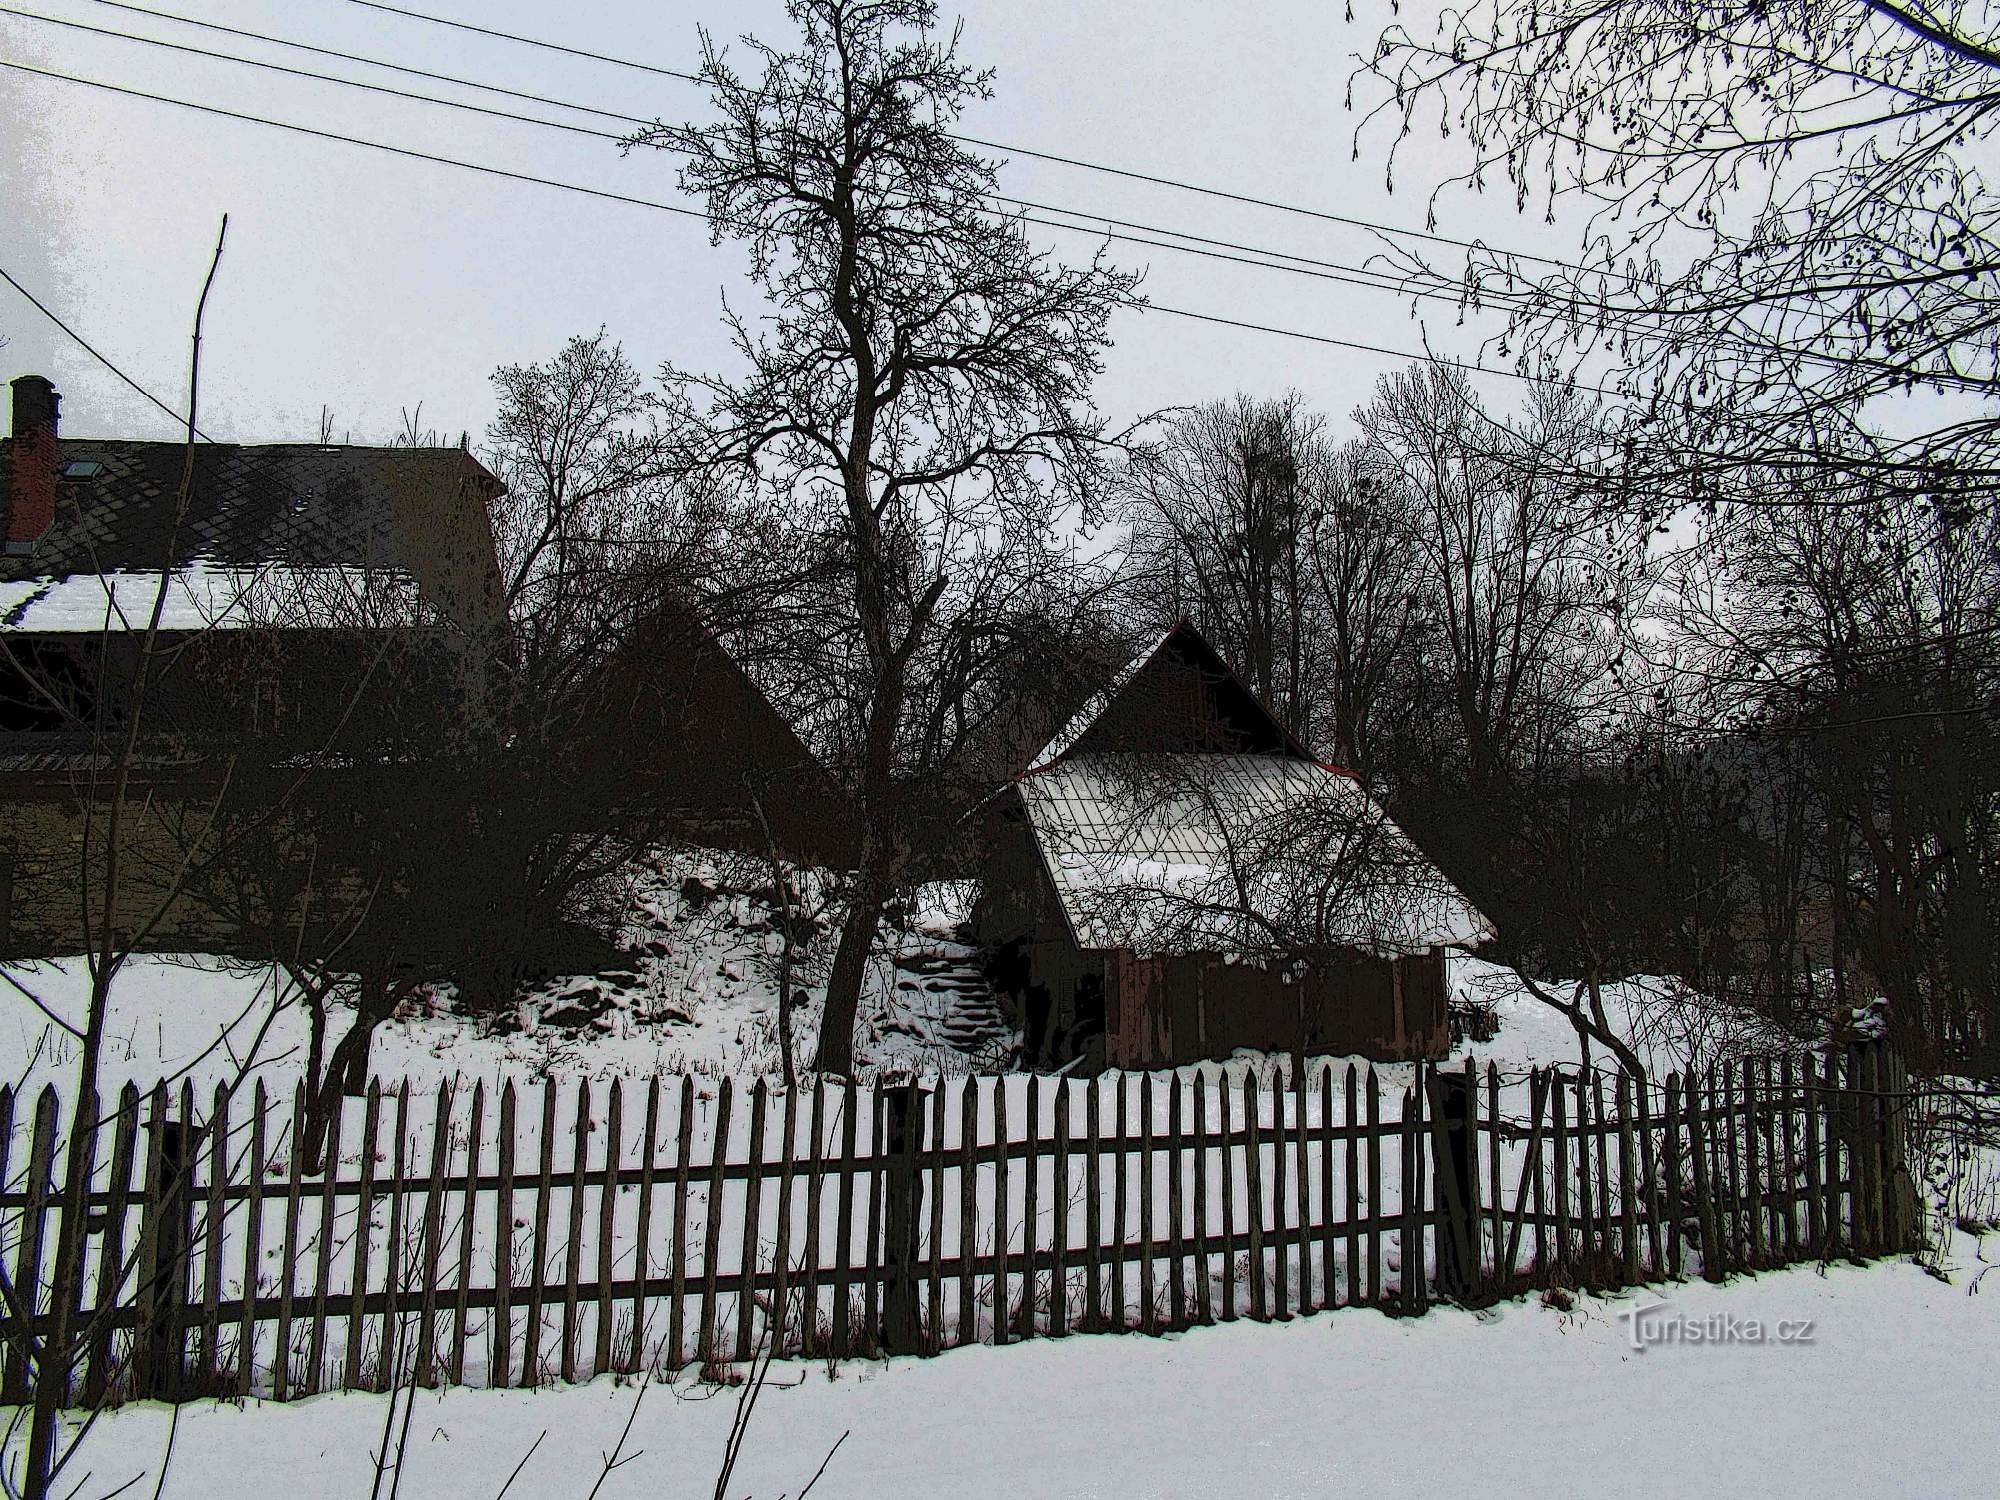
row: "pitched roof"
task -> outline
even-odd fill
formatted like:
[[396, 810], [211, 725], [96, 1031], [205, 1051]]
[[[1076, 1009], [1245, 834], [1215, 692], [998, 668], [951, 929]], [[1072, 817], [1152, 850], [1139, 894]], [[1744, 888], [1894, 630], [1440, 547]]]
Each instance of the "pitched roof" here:
[[[197, 444], [188, 513], [177, 537], [172, 530], [174, 503], [188, 451], [185, 444], [105, 439], [62, 439], [57, 443], [58, 487], [55, 524], [29, 555], [0, 557], [0, 584], [26, 585], [101, 574], [157, 575], [163, 567], [206, 580], [279, 571], [294, 575], [329, 570], [408, 577], [427, 600], [461, 622], [491, 617], [498, 604], [498, 579], [486, 509], [500, 482], [460, 449], [401, 449], [299, 444]], [[0, 463], [0, 513], [4, 513], [7, 466]], [[33, 592], [16, 586], [9, 595], [18, 606]]]
[[1351, 777], [1296, 756], [1116, 752], [1075, 755], [1021, 779], [1020, 793], [1059, 904], [1080, 947], [1160, 953], [1208, 952], [1250, 957], [1287, 956], [1335, 946], [1404, 954], [1441, 946], [1472, 946], [1493, 936], [1492, 927]]
[[1129, 748], [1227, 750], [1274, 753], [1312, 760], [1311, 752], [1275, 718], [1240, 680], [1191, 622], [1183, 618], [1123, 668], [1106, 688], [1092, 697], [1057, 733], [1030, 764], [1039, 770], [1074, 752]]
[[1080, 947], [1269, 958], [1340, 946], [1386, 953], [1478, 944], [1494, 935], [1491, 925], [1392, 821], [1351, 773], [1321, 763], [1266, 708], [1185, 619], [1166, 633], [1065, 726], [1016, 785], [1058, 903]]

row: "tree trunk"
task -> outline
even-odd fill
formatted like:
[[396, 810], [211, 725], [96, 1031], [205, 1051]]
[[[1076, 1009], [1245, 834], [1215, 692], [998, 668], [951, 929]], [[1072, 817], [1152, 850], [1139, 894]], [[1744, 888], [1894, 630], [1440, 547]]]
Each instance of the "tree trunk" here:
[[[848, 1078], [853, 1071], [853, 1035], [863, 981], [887, 893], [887, 882], [877, 870], [865, 868], [859, 872], [855, 888], [842, 921], [839, 941], [829, 974], [815, 1064], [817, 1073]], [[863, 858], [877, 864], [879, 857], [866, 850]]]

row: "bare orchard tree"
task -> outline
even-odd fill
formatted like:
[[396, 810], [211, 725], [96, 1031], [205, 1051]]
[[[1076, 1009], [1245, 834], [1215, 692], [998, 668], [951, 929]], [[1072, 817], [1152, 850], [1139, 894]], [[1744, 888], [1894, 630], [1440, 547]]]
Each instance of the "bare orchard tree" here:
[[748, 39], [754, 72], [743, 74], [705, 34], [700, 75], [715, 108], [711, 123], [644, 129], [630, 143], [682, 154], [682, 187], [705, 200], [715, 238], [742, 241], [768, 309], [726, 315], [743, 369], [734, 377], [665, 372], [690, 467], [749, 471], [783, 510], [797, 549], [828, 561], [831, 585], [817, 590], [803, 671], [839, 687], [827, 700], [862, 819], [855, 878], [830, 978], [818, 1062], [824, 1072], [847, 1073], [864, 969], [885, 899], [911, 858], [965, 699], [975, 701], [1016, 651], [1018, 621], [1071, 562], [1057, 531], [1072, 505], [1087, 513], [1100, 497], [1103, 431], [1088, 402], [1112, 311], [1131, 302], [1135, 278], [1100, 264], [1066, 267], [1030, 245], [1024, 224], [993, 211], [994, 167], [949, 134], [962, 108], [988, 94], [990, 76], [962, 62], [927, 0], [792, 0], [786, 9], [800, 36], [790, 51]]
[[[1995, 325], [2000, 199], [1979, 164], [2000, 125], [2000, 54], [1989, 0], [1913, 5], [1884, 0], [1481, 0], [1448, 13], [1434, 36], [1392, 22], [1356, 74], [1365, 114], [1356, 149], [1380, 126], [1395, 132], [1383, 150], [1392, 165], [1402, 138], [1434, 121], [1464, 144], [1454, 184], [1480, 189], [1502, 179], [1521, 210], [1581, 207], [1581, 259], [1574, 264], [1478, 249], [1460, 266], [1406, 257], [1415, 289], [1449, 287], [1509, 315], [1501, 348], [1529, 361], [1606, 362], [1622, 370], [1616, 425], [1636, 507], [1648, 523], [1690, 504], [1859, 504], [1892, 491], [1919, 495], [1946, 469], [1990, 491], [2000, 473], [1990, 395], [2000, 364]], [[1936, 393], [1928, 402], [1895, 400], [1915, 388]]]
[[1272, 400], [1242, 395], [1176, 412], [1120, 475], [1119, 508], [1128, 524], [1135, 583], [1164, 629], [1184, 617], [1192, 620], [1290, 731], [1315, 738], [1311, 666], [1321, 644], [1310, 586], [1309, 544], [1319, 524], [1329, 458], [1322, 419], [1294, 392]]

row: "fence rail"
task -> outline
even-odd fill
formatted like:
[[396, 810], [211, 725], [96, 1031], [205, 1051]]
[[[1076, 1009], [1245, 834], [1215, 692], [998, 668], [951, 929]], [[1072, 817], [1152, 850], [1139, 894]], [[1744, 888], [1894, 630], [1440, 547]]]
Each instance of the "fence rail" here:
[[[303, 1096], [127, 1090], [92, 1128], [90, 1183], [79, 1196], [53, 1177], [69, 1115], [51, 1088], [27, 1103], [0, 1092], [0, 1259], [42, 1328], [55, 1310], [51, 1262], [61, 1214], [84, 1213], [83, 1276], [69, 1288], [69, 1325], [89, 1334], [76, 1395], [303, 1394], [405, 1382], [502, 1386], [745, 1359], [765, 1350], [832, 1359], [1089, 1331], [1167, 1329], [1365, 1304], [1403, 1312], [1543, 1285], [1602, 1287], [1908, 1248], [1919, 1230], [1900, 1126], [1909, 1087], [1898, 1059], [1877, 1043], [1808, 1059], [1745, 1063], [1652, 1085], [1555, 1068], [1504, 1081], [1496, 1070], [1417, 1068], [1411, 1086], [1388, 1091], [1375, 1069], [1319, 1064], [1269, 1079], [1116, 1074], [1088, 1081], [1016, 1076], [876, 1087], [830, 1081], [790, 1094], [725, 1079], [711, 1098], [687, 1078], [532, 1088], [445, 1085], [433, 1096], [373, 1086], [334, 1118], [324, 1172], [298, 1138]], [[8, 1339], [0, 1400], [25, 1395], [20, 1339]]]

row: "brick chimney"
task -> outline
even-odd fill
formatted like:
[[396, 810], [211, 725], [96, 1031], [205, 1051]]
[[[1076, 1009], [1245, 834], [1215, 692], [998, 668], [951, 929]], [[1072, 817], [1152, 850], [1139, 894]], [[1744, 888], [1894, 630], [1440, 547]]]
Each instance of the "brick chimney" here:
[[59, 396], [48, 379], [38, 375], [25, 375], [12, 380], [12, 427], [6, 455], [7, 483], [6, 552], [14, 555], [28, 554], [53, 524], [58, 466], [57, 445]]

